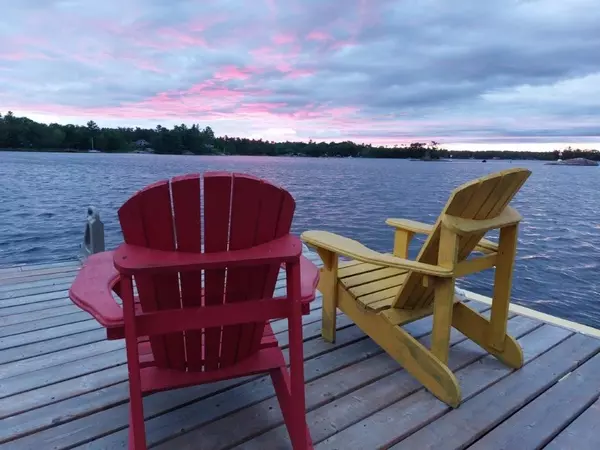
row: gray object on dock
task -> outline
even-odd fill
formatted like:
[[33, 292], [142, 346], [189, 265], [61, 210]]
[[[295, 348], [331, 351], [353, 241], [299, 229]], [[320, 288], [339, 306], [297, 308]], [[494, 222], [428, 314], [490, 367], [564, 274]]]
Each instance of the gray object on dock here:
[[87, 216], [84, 234], [84, 238], [81, 247], [83, 258], [87, 258], [89, 255], [104, 251], [105, 250], [104, 231], [104, 225], [100, 218], [99, 211], [94, 206], [89, 206], [87, 210]]

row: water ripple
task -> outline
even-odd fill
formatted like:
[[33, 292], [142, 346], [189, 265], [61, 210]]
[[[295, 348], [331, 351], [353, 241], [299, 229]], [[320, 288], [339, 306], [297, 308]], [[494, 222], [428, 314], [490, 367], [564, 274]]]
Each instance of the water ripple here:
[[[138, 189], [157, 180], [185, 173], [224, 170], [245, 172], [266, 178], [288, 189], [296, 199], [297, 207], [292, 230], [298, 233], [308, 229], [323, 229], [343, 234], [380, 251], [389, 251], [393, 244], [393, 232], [384, 222], [387, 217], [404, 217], [431, 223], [436, 219], [451, 190], [459, 184], [494, 171], [517, 166], [506, 162], [463, 162], [452, 164], [429, 164], [394, 160], [326, 159], [242, 157], [203, 157], [139, 155], [0, 153], [0, 265], [57, 261], [76, 257], [81, 240], [87, 205], [99, 207], [105, 226], [107, 247], [113, 248], [122, 240], [116, 214], [118, 207]], [[600, 223], [598, 212], [600, 201], [600, 173], [597, 168], [552, 167], [536, 162], [523, 162], [518, 165], [530, 168], [534, 173], [512, 204], [523, 216], [513, 286], [513, 301], [552, 314], [600, 327], [600, 278]], [[460, 280], [459, 286], [486, 295], [492, 295], [493, 273], [487, 272]], [[420, 235], [411, 245], [410, 254], [414, 257], [423, 241]], [[491, 239], [497, 239], [498, 233], [490, 233]]]

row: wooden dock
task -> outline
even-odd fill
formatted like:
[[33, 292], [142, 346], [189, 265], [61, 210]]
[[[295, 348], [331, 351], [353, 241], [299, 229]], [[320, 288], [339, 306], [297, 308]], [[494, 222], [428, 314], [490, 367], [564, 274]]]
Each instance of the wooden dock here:
[[[509, 322], [509, 332], [517, 337], [524, 350], [526, 366], [514, 372], [453, 330], [450, 363], [460, 382], [464, 402], [454, 411], [432, 396], [345, 317], [338, 318], [337, 342], [329, 345], [320, 338], [321, 301], [318, 297], [304, 321], [308, 420], [316, 449], [505, 449], [600, 449], [600, 435], [595, 428], [600, 422], [600, 339], [550, 323], [514, 312]], [[0, 268], [0, 449], [104, 449], [127, 448], [128, 395], [124, 345], [121, 341], [106, 341], [104, 330], [87, 314], [72, 304], [66, 293], [79, 267], [78, 261], [43, 265]], [[154, 394], [145, 398], [146, 428], [150, 446], [161, 449], [289, 449], [290, 445], [271, 383], [263, 377], [248, 378]], [[430, 338], [431, 322], [428, 318], [410, 324], [406, 328], [425, 345]], [[272, 323], [282, 347], [287, 345], [286, 321]], [[488, 311], [489, 304], [470, 300], [479, 311]], [[284, 278], [277, 283], [283, 290]]]

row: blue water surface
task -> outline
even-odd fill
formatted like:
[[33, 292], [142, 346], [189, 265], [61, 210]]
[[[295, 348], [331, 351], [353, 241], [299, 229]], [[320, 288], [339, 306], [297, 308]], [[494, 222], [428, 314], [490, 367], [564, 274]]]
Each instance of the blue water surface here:
[[[0, 152], [0, 265], [60, 261], [77, 257], [82, 237], [87, 205], [97, 206], [105, 223], [107, 248], [114, 248], [122, 240], [116, 213], [119, 206], [137, 190], [154, 181], [186, 173], [219, 170], [244, 172], [268, 179], [290, 191], [298, 203], [292, 230], [297, 233], [310, 229], [330, 230], [358, 240], [379, 251], [391, 251], [394, 233], [384, 222], [387, 217], [403, 217], [432, 223], [436, 219], [451, 190], [462, 183], [491, 172], [513, 167], [527, 167], [534, 173], [511, 204], [525, 217], [520, 231], [517, 263], [513, 286], [513, 301], [538, 310], [600, 328], [600, 213], [600, 169], [592, 167], [546, 166], [536, 161], [496, 161], [485, 163], [476, 160], [447, 163], [432, 163], [390, 160], [330, 158], [216, 157], [110, 154], [26, 153]], [[491, 272], [469, 277], [458, 284], [462, 287], [485, 295], [491, 295]], [[422, 239], [413, 242], [410, 254], [415, 255]]]

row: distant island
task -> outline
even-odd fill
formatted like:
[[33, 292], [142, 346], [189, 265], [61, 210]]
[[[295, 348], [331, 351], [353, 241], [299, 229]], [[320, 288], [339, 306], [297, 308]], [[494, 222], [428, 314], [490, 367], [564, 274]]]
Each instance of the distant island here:
[[424, 143], [418, 142], [390, 147], [359, 144], [350, 141], [338, 142], [280, 142], [223, 136], [217, 137], [209, 126], [202, 128], [196, 124], [190, 127], [183, 124], [169, 129], [160, 125], [153, 129], [124, 127], [114, 128], [101, 128], [93, 121], [89, 121], [86, 126], [39, 123], [26, 117], [17, 117], [10, 111], [5, 115], [0, 115], [0, 150], [82, 152], [101, 152], [116, 153], [120, 152], [198, 155], [302, 156], [307, 157], [397, 158], [412, 159], [423, 161], [441, 161], [467, 159], [488, 160], [538, 160], [555, 161], [561, 159], [583, 158], [594, 161], [600, 161], [600, 152], [596, 150], [564, 149], [547, 152], [507, 151], [449, 151], [440, 147], [437, 142]]
[[575, 166], [599, 166], [598, 162], [593, 160], [582, 158], [572, 158], [574, 159], [560, 160], [546, 163], [546, 165], [554, 165]]

